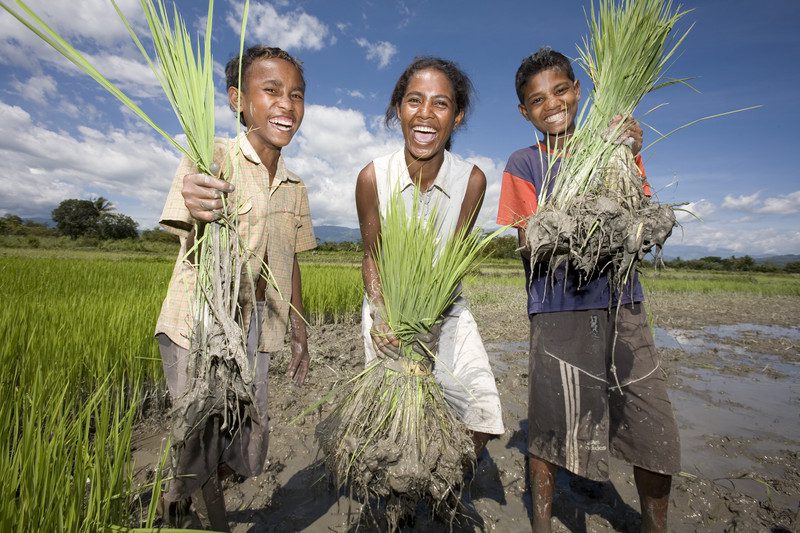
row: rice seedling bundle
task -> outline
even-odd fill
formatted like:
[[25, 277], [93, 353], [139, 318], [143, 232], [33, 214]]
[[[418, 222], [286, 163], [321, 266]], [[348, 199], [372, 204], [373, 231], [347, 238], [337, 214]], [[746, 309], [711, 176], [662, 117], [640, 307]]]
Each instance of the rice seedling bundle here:
[[580, 62], [593, 82], [592, 96], [583, 107], [578, 120], [580, 127], [565, 143], [557, 172], [552, 157], [539, 198], [538, 212], [529, 219], [527, 235], [532, 262], [546, 264], [550, 272], [564, 265], [574, 268], [583, 282], [603, 271], [610, 272], [613, 292], [620, 290], [634, 265], [655, 247], [658, 253], [676, 223], [672, 207], [654, 202], [644, 195], [641, 177], [629, 148], [614, 142], [621, 132], [621, 127], [609, 128], [608, 123], [617, 114], [630, 116], [644, 96], [655, 89], [685, 80], [662, 80], [668, 63], [685, 37], [685, 33], [669, 44], [674, 27], [686, 12], [673, 7], [671, 0], [598, 0], [596, 9], [593, 2], [589, 18], [590, 34], [579, 50]]
[[[238, 207], [234, 201], [225, 204], [220, 220], [206, 225], [195, 224], [195, 244], [190, 254], [196, 273], [193, 304], [194, 318], [190, 344], [186, 393], [175, 399], [172, 440], [176, 463], [185, 443], [196, 430], [201, 430], [209, 416], [220, 415], [224, 418], [223, 429], [231, 426], [244, 413], [256, 418], [251, 386], [254, 372], [246, 358], [246, 335], [237, 321], [239, 313], [238, 300], [240, 288], [247, 287], [254, 292], [255, 283], [242, 283], [242, 275], [252, 276], [246, 266], [248, 253], [241, 244], [238, 232]], [[202, 173], [226, 176], [234, 182], [236, 174], [235, 154], [224, 153], [222, 161], [215, 161], [213, 63], [211, 53], [211, 36], [214, 0], [209, 0], [205, 36], [195, 55], [192, 39], [176, 7], [172, 8], [172, 21], [162, 0], [140, 0], [148, 24], [157, 59], [155, 64], [114, 0], [110, 0], [129, 32], [134, 42], [152, 68], [185, 133], [188, 145], [185, 149], [145, 114], [140, 108], [103, 76], [74, 48], [53, 30], [21, 0], [15, 0], [27, 18], [2, 2], [2, 7], [90, 76], [186, 155]], [[245, 1], [240, 47], [241, 54], [249, 2]]]
[[425, 220], [417, 210], [417, 204], [409, 211], [400, 195], [396, 192], [381, 219], [381, 236], [374, 255], [382, 290], [384, 310], [383, 318], [399, 341], [402, 354], [398, 360], [378, 359], [340, 388], [343, 392], [331, 413], [317, 426], [316, 435], [335, 483], [363, 502], [362, 512], [377, 503], [384, 505], [389, 529], [394, 529], [400, 517], [414, 510], [419, 501], [427, 499], [435, 509], [456, 509], [458, 487], [463, 478], [463, 465], [475, 460], [474, 446], [466, 428], [445, 401], [442, 390], [431, 373], [436, 355], [426, 350], [414, 350], [415, 335], [429, 331], [456, 297], [460, 282], [481, 258], [481, 252], [495, 235], [483, 236], [477, 229], [470, 233], [460, 232], [438, 248], [434, 214]]

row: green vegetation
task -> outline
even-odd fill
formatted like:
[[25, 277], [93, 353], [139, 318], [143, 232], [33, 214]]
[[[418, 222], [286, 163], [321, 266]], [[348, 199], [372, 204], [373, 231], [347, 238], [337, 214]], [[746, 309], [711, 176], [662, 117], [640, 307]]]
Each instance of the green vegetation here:
[[[158, 351], [152, 333], [175, 258], [174, 245], [170, 251], [159, 254], [127, 251], [106, 252], [76, 248], [0, 248], [0, 351], [4, 371], [0, 379], [0, 493], [0, 531], [97, 531], [111, 525], [130, 526], [137, 501], [130, 463], [130, 431], [146, 405], [160, 406], [165, 394]], [[305, 305], [313, 323], [357, 318], [363, 291], [358, 261], [349, 254], [328, 253], [301, 257]], [[784, 274], [660, 269], [657, 273], [647, 268], [641, 276], [647, 292], [675, 294], [690, 292], [800, 296], [800, 275]], [[481, 265], [481, 273], [466, 280], [465, 290], [474, 305], [501, 304], [507, 291], [523, 291], [524, 279], [518, 260], [492, 260]]]
[[324, 265], [314, 264], [301, 264], [301, 272], [303, 287], [303, 303], [309, 321], [313, 324], [320, 324], [326, 322], [340, 322], [353, 318], [358, 315], [363, 296], [363, 285], [360, 269], [354, 266]]
[[0, 423], [4, 429], [0, 437], [0, 531], [99, 531], [112, 524], [127, 526], [131, 520], [133, 493], [130, 441], [133, 424], [145, 398], [163, 398], [161, 371], [157, 348], [150, 335], [169, 275], [169, 266], [158, 262], [32, 259], [24, 257], [0, 257], [0, 297], [4, 303], [0, 313], [0, 358], [5, 371], [0, 378]]
[[662, 270], [654, 274], [652, 270], [645, 270], [640, 278], [647, 294], [651, 291], [662, 293], [740, 293], [767, 296], [800, 296], [800, 276], [792, 274], [747, 272], [748, 273], [713, 271]]

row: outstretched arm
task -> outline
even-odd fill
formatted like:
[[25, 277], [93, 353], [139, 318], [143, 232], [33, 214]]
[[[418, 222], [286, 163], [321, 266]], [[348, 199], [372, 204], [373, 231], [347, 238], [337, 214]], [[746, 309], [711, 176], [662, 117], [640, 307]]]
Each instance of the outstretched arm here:
[[306, 324], [304, 318], [305, 313], [302, 301], [302, 288], [300, 268], [295, 253], [292, 276], [292, 290], [290, 315], [291, 335], [291, 352], [292, 356], [287, 369], [287, 375], [298, 385], [303, 385], [306, 381], [310, 363], [310, 357], [308, 349]]
[[374, 167], [371, 162], [359, 173], [356, 184], [356, 204], [364, 253], [362, 261], [362, 276], [367, 296], [370, 306], [370, 311], [373, 321], [372, 338], [375, 349], [378, 354], [394, 358], [399, 356], [399, 340], [391, 334], [389, 327], [384, 323], [382, 313], [384, 303], [377, 269], [373, 255], [380, 237], [380, 224], [379, 201]]

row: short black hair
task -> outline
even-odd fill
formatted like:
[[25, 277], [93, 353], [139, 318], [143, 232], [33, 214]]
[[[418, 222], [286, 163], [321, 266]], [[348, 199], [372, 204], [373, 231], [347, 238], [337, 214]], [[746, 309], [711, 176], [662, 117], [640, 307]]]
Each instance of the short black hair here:
[[[305, 81], [302, 63], [297, 59], [282, 49], [277, 47], [271, 47], [259, 44], [249, 47], [243, 51], [241, 59], [242, 74], [241, 77], [242, 89], [244, 89], [246, 81], [246, 75], [250, 67], [255, 61], [263, 59], [271, 59], [275, 58], [282, 59], [292, 64], [298, 70], [304, 89], [305, 87]], [[240, 63], [239, 56], [235, 55], [228, 62], [225, 67], [226, 81], [226, 89], [232, 87], [239, 87], [239, 69]], [[245, 127], [243, 113], [239, 119]]]
[[565, 56], [559, 52], [553, 50], [549, 47], [543, 47], [533, 54], [525, 58], [520, 65], [516, 73], [515, 80], [515, 84], [516, 92], [520, 102], [523, 103], [523, 88], [530, 78], [545, 70], [552, 69], [560, 71], [566, 75], [570, 80], [574, 82], [576, 78], [570, 60]]
[[[422, 56], [415, 59], [398, 78], [385, 113], [385, 124], [388, 126], [399, 120], [397, 113], [397, 106], [401, 103], [406, 91], [411, 77], [418, 71], [429, 69], [434, 69], [443, 73], [448, 79], [452, 85], [455, 98], [456, 115], [462, 111], [464, 115], [460, 127], [466, 123], [466, 117], [471, 109], [474, 92], [474, 87], [469, 77], [455, 62], [436, 57]], [[450, 150], [452, 143], [449, 138], [444, 149]]]

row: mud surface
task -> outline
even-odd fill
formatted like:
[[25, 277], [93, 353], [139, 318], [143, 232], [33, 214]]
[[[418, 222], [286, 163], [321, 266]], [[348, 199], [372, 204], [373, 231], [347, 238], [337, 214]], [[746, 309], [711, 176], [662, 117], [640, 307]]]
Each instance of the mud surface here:
[[[680, 430], [683, 472], [673, 479], [669, 527], [675, 531], [800, 531], [800, 298], [729, 295], [652, 295], [648, 304], [656, 320], [656, 338]], [[271, 364], [270, 387], [271, 438], [267, 468], [259, 478], [226, 481], [225, 494], [232, 531], [349, 531], [348, 516], [357, 513], [359, 504], [332, 490], [317, 456], [314, 428], [319, 418], [316, 414], [292, 425], [289, 421], [338, 382], [364, 365], [358, 323], [314, 327], [309, 342], [313, 360], [309, 385], [296, 387], [283, 376], [289, 353], [276, 354]], [[530, 531], [525, 459], [527, 395], [527, 320], [523, 293], [515, 287], [492, 287], [492, 297], [474, 293], [472, 308], [490, 354], [503, 403], [507, 432], [501, 438], [490, 441], [474, 473], [467, 477], [463, 498], [469, 515], [452, 525], [454, 531]], [[557, 479], [553, 531], [639, 531], [639, 504], [630, 466], [612, 460], [610, 481], [601, 484], [560, 472]], [[134, 456], [142, 479], [153, 469], [168, 422], [164, 416], [154, 416], [139, 425], [134, 444]], [[451, 525], [419, 508], [416, 518], [403, 526], [402, 531], [444, 531]], [[376, 526], [362, 523], [360, 531], [374, 531]]]

